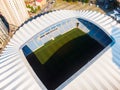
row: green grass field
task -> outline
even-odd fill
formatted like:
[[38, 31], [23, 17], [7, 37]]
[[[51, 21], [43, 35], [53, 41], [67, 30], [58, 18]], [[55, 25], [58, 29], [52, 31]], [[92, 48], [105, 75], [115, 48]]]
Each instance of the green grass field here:
[[83, 31], [76, 28], [64, 34], [57, 37], [53, 40], [48, 41], [50, 42], [45, 43], [45, 45], [38, 49], [34, 52], [35, 55], [41, 63], [41, 64], [45, 64], [54, 53], [64, 45], [70, 41], [76, 38], [86, 34], [86, 33], [83, 32]]

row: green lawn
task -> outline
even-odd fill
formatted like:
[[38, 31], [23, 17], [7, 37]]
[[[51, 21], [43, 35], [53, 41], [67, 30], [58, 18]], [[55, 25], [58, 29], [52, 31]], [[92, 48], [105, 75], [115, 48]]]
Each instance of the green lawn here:
[[45, 45], [38, 49], [34, 52], [35, 55], [41, 63], [41, 64], [45, 64], [54, 53], [64, 45], [70, 41], [76, 38], [86, 34], [86, 33], [83, 32], [83, 31], [76, 28], [64, 34], [57, 37], [53, 40], [51, 40], [45, 44]]

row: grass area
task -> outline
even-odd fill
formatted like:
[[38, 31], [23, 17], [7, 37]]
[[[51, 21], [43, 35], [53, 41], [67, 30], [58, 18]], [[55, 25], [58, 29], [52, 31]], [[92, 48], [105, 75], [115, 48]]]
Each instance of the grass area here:
[[83, 31], [76, 28], [64, 34], [57, 37], [53, 40], [51, 40], [45, 44], [45, 45], [34, 52], [34, 53], [38, 59], [41, 63], [41, 64], [45, 64], [54, 53], [57, 52], [58, 48], [59, 49], [64, 45], [70, 41], [74, 39], [83, 35], [85, 35], [85, 33]]

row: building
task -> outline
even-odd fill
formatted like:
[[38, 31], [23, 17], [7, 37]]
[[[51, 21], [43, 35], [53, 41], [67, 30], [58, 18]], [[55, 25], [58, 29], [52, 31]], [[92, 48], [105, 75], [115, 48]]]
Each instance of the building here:
[[0, 16], [0, 49], [2, 49], [4, 47], [8, 40], [9, 38], [9, 34], [8, 36], [9, 30], [9, 26], [7, 22], [1, 14]]
[[47, 0], [36, 0], [36, 5], [40, 6], [41, 9], [45, 8], [47, 2], [45, 1]]
[[47, 8], [47, 4], [46, 0], [24, 0], [27, 8], [27, 10], [30, 16], [34, 16], [41, 12], [42, 12], [43, 8], [44, 10], [46, 6]]
[[29, 18], [29, 15], [26, 9], [26, 6], [24, 0], [0, 0], [1, 5], [0, 6], [0, 11], [5, 18], [7, 19], [8, 23], [16, 26], [19, 26], [25, 21]]
[[[109, 40], [106, 39], [103, 34], [98, 34], [102, 31], [102, 32], [106, 33], [107, 37], [111, 38], [114, 42], [106, 46], [103, 51], [102, 51], [95, 57], [83, 67], [68, 79], [64, 82], [62, 82], [60, 86], [55, 89], [58, 90], [120, 90], [120, 38], [120, 25], [114, 20], [108, 16], [103, 14], [101, 14], [95, 11], [89, 11], [81, 10], [77, 11], [71, 10], [60, 10], [58, 11], [50, 12], [44, 15], [38, 15], [37, 17], [32, 20], [27, 22], [27, 23], [20, 27], [8, 44], [2, 53], [0, 59], [0, 68], [1, 66], [0, 72], [1, 76], [0, 77], [1, 82], [0, 83], [0, 89], [3, 90], [22, 90], [26, 89], [33, 90], [48, 90], [42, 81], [38, 77], [35, 73], [31, 66], [26, 59], [24, 53], [23, 55], [22, 47], [24, 47], [26, 42], [30, 41], [30, 42], [28, 43], [30, 47], [34, 49], [34, 45], [30, 43], [34, 39], [33, 43], [37, 42], [37, 44], [41, 45], [41, 43], [36, 41], [38, 41], [41, 39], [35, 39], [40, 35], [42, 35], [42, 33], [46, 33], [47, 35], [51, 35], [49, 34], [52, 33], [55, 35], [59, 33], [53, 33], [56, 31], [55, 27], [53, 26], [57, 25], [58, 29], [57, 30], [61, 30], [69, 28], [76, 25], [72, 22], [69, 22], [69, 20], [74, 20], [79, 19], [77, 18], [83, 19], [82, 23], [86, 23], [84, 25], [89, 29], [93, 27], [89, 26], [84, 20], [90, 22], [100, 28], [101, 30], [100, 32], [97, 31], [93, 29], [90, 31], [93, 36], [98, 38], [99, 40], [103, 40], [103, 42], [108, 43]], [[44, 35], [43, 40], [47, 40], [48, 42], [48, 37]], [[54, 31], [48, 33], [50, 29]], [[92, 33], [92, 31], [96, 31], [96, 33]], [[63, 22], [67, 20], [68, 20], [66, 23]], [[50, 76], [47, 73], [48, 77]], [[38, 68], [35, 70], [39, 70]], [[61, 24], [58, 23], [61, 22]], [[86, 51], [87, 53], [87, 48]]]

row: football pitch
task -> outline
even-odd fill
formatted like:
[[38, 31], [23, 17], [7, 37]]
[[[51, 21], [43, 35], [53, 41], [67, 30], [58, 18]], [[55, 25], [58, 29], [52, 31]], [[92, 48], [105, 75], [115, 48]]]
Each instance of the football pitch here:
[[100, 44], [95, 40], [92, 38], [86, 33], [85, 33], [81, 30], [74, 28], [76, 29], [70, 30], [70, 31], [59, 36], [55, 38], [53, 39], [55, 40], [51, 40], [38, 49], [37, 50], [26, 57], [29, 63], [37, 75], [43, 83], [47, 88], [49, 90], [54, 90], [66, 80], [70, 77], [81, 68], [85, 65], [96, 56], [99, 52], [105, 48], [105, 47]]
[[50, 40], [49, 42], [45, 43], [45, 45], [38, 49], [34, 52], [35, 55], [41, 63], [42, 64], [46, 63], [50, 58], [51, 56], [52, 58], [52, 54], [53, 56], [56, 51], [57, 53], [57, 49], [58, 50], [64, 45], [70, 41], [81, 36], [85, 35], [87, 33], [85, 33], [81, 30], [77, 28], [74, 29], [68, 32], [63, 34], [64, 35], [57, 36], [59, 37], [54, 38], [54, 40]]

